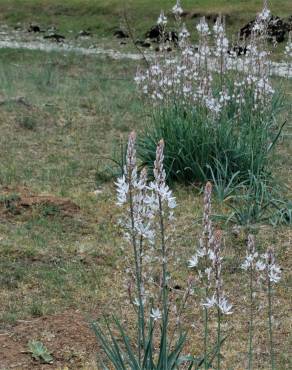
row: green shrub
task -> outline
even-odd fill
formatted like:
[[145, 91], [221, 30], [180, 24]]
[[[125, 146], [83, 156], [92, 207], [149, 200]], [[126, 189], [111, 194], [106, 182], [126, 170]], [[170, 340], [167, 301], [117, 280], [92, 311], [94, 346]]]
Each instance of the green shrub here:
[[235, 118], [234, 106], [230, 104], [217, 120], [207, 116], [205, 109], [187, 109], [174, 103], [172, 107], [157, 107], [152, 111], [151, 120], [147, 125], [139, 142], [138, 152], [143, 165], [152, 168], [155, 157], [156, 145], [162, 136], [165, 141], [165, 168], [169, 181], [176, 181], [185, 183], [200, 182], [222, 178], [229, 182], [236, 173], [236, 182], [246, 181], [249, 177], [249, 172], [256, 174], [267, 172], [268, 170], [273, 148], [283, 127], [277, 122], [277, 115], [283, 105], [282, 95], [278, 94], [273, 97], [271, 104], [265, 110], [264, 114], [252, 110], [252, 98], [246, 95], [245, 99], [249, 101], [242, 111], [240, 119]]

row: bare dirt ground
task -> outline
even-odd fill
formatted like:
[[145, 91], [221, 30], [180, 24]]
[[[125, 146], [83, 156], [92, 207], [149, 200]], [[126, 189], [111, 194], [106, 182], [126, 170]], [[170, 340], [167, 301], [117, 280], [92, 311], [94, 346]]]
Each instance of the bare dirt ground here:
[[80, 209], [78, 205], [77, 205], [69, 199], [57, 197], [53, 195], [48, 194], [44, 194], [38, 195], [34, 194], [26, 188], [20, 188], [16, 191], [13, 191], [8, 187], [0, 190], [0, 214], [7, 217], [24, 213], [30, 211], [34, 208], [43, 207], [48, 216], [57, 213], [63, 216], [73, 216], [78, 213]]
[[[49, 316], [44, 316], [40, 318], [35, 318], [28, 321], [19, 321], [16, 326], [12, 327], [8, 330], [0, 330], [0, 358], [1, 360], [0, 369], [15, 369], [19, 370], [26, 369], [37, 369], [42, 370], [62, 368], [66, 366], [72, 369], [88, 368], [93, 369], [94, 358], [98, 351], [97, 343], [94, 334], [85, 318], [77, 311], [69, 310], [60, 314]], [[43, 364], [38, 361], [34, 360], [28, 350], [28, 342], [31, 340], [39, 340], [46, 346], [51, 353], [54, 360], [53, 364]]]

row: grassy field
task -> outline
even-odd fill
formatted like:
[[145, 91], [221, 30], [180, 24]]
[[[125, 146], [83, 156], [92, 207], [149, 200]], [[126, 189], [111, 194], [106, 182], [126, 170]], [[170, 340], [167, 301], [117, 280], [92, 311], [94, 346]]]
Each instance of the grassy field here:
[[[19, 22], [38, 22], [43, 26], [57, 25], [61, 32], [78, 31], [89, 28], [100, 36], [107, 36], [112, 35], [114, 29], [124, 25], [123, 17], [126, 12], [131, 25], [139, 37], [143, 35], [156, 21], [161, 9], [165, 9], [166, 12], [170, 10], [174, 2], [171, 0], [160, 0], [155, 2], [148, 0], [127, 0], [122, 2], [118, 0], [66, 0], [62, 1], [58, 0], [1, 0], [0, 5], [0, 20], [11, 25], [15, 25]], [[228, 16], [227, 20], [228, 24], [234, 31], [238, 32], [239, 28], [252, 18], [262, 8], [262, 0], [249, 1], [243, 0], [200, 0], [196, 1], [192, 0], [184, 0], [182, 4], [185, 10], [189, 13], [187, 18], [191, 18], [195, 14], [216, 14], [220, 13]], [[292, 14], [292, 3], [288, 0], [271, 0], [269, 3], [273, 14], [284, 17]], [[187, 19], [191, 26], [194, 22], [194, 19]]]
[[[132, 313], [122, 304], [125, 295], [122, 279], [126, 252], [121, 249], [121, 234], [116, 225], [118, 213], [115, 204], [114, 176], [117, 170], [107, 158], [119, 149], [120, 138], [126, 138], [130, 130], [142, 131], [146, 118], [134, 86], [133, 77], [138, 63], [131, 61], [116, 61], [106, 58], [38, 52], [0, 50], [0, 142], [1, 150], [0, 173], [0, 338], [3, 342], [2, 356], [9, 349], [25, 346], [30, 339], [41, 339], [57, 356], [54, 369], [65, 365], [72, 369], [82, 368], [94, 369], [91, 359], [97, 349], [92, 345], [92, 339], [83, 342], [77, 335], [67, 343], [65, 330], [63, 340], [48, 339], [50, 334], [58, 336], [57, 328], [48, 330], [48, 324], [60, 313], [64, 322], [77, 310], [85, 317], [97, 317], [111, 309], [121, 315], [131, 328]], [[0, 21], [13, 25], [19, 22], [36, 21], [47, 25], [54, 23], [63, 31], [78, 30], [90, 27], [107, 37], [119, 23], [123, 7], [120, 1], [30, 0], [0, 0]], [[278, 369], [290, 369], [292, 365], [289, 353], [291, 346], [289, 308], [291, 304], [291, 228], [284, 226], [256, 225], [255, 230], [261, 251], [271, 244], [275, 245], [283, 271], [283, 278], [277, 290], [275, 317], [275, 337]], [[223, 351], [227, 369], [242, 369], [235, 364], [243, 363], [247, 346], [247, 324], [236, 319], [244, 315], [244, 303], [240, 298], [244, 290], [239, 272], [240, 259], [245, 255], [245, 232], [236, 237], [230, 233], [230, 226], [223, 225], [225, 235], [228, 279], [227, 283], [236, 312], [231, 318], [231, 330], [228, 345]], [[174, 190], [178, 200], [178, 225], [180, 245], [178, 253], [182, 258], [180, 270], [186, 273], [174, 276], [182, 285], [187, 273], [184, 258], [193, 252], [193, 240], [198, 236], [199, 226], [194, 220], [201, 215], [202, 198], [197, 188], [176, 186]], [[189, 0], [184, 2], [187, 10], [194, 12], [220, 12], [232, 15], [236, 25], [250, 18], [261, 5], [261, 1], [237, 1]], [[289, 121], [277, 150], [273, 171], [276, 177], [287, 185], [286, 194], [289, 199], [292, 195], [291, 125]], [[125, 4], [139, 33], [152, 24], [161, 7], [170, 8], [172, 1], [151, 2], [144, 0], [133, 0]], [[262, 317], [258, 322], [256, 346], [256, 369], [267, 369], [268, 358], [265, 321]], [[36, 362], [30, 361], [30, 354], [20, 352], [22, 348], [17, 353], [11, 352], [11, 366], [23, 361], [19, 368], [44, 368]], [[272, 11], [280, 15], [292, 13], [291, 1], [275, 0], [271, 2]], [[199, 332], [195, 332], [187, 348], [200, 352]], [[292, 102], [292, 81], [286, 82], [287, 102]], [[224, 205], [215, 204], [215, 212], [227, 213]], [[25, 324], [25, 334], [18, 328]], [[196, 319], [199, 312], [194, 308]]]

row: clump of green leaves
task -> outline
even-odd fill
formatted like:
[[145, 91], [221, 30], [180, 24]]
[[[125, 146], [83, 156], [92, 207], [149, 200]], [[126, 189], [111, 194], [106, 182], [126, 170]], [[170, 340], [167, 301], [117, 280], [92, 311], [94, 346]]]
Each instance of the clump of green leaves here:
[[36, 117], [35, 117], [31, 115], [22, 115], [18, 120], [18, 122], [19, 126], [25, 129], [30, 130], [35, 130], [37, 126], [37, 122], [38, 124]]
[[40, 341], [33, 340], [28, 343], [28, 347], [29, 351], [34, 359], [47, 364], [52, 364], [53, 362], [53, 358], [51, 354], [44, 344]]

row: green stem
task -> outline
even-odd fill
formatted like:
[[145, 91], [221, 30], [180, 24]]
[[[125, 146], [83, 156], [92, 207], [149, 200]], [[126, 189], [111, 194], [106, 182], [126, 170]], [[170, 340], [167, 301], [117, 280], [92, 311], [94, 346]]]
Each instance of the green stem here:
[[135, 268], [136, 281], [138, 296], [139, 303], [138, 312], [138, 348], [139, 364], [141, 364], [142, 358], [141, 354], [142, 350], [142, 337], [143, 339], [143, 343], [145, 342], [144, 333], [144, 313], [142, 296], [141, 287], [139, 260], [137, 244], [136, 240], [135, 223], [134, 215], [133, 196], [133, 191], [131, 181], [131, 172], [129, 175], [129, 198], [130, 210], [131, 224], [132, 236], [131, 234], [133, 248], [134, 252]]
[[270, 280], [268, 276], [268, 306], [269, 324], [269, 331], [270, 347], [271, 370], [275, 370], [275, 363], [273, 345], [273, 339], [272, 320], [272, 286]]
[[208, 347], [208, 310], [205, 306], [204, 311], [204, 366], [205, 370], [208, 370], [209, 366], [208, 365], [208, 353], [207, 355]]
[[221, 366], [221, 314], [219, 306], [217, 309], [217, 370], [220, 370]]
[[[161, 197], [160, 195], [158, 196], [159, 200], [159, 209], [160, 223], [161, 241], [162, 263], [162, 289], [163, 311], [163, 322], [165, 334], [166, 336], [167, 326], [167, 311], [168, 303], [166, 280], [167, 268], [166, 255], [165, 232], [162, 203]], [[167, 340], [165, 337], [165, 343], [163, 349], [164, 350], [163, 357], [166, 360], [162, 362], [164, 367], [163, 370], [168, 370], [167, 367]]]
[[248, 369], [251, 370], [252, 370], [253, 356], [253, 268], [251, 265], [250, 270], [250, 312], [249, 331], [249, 360]]

